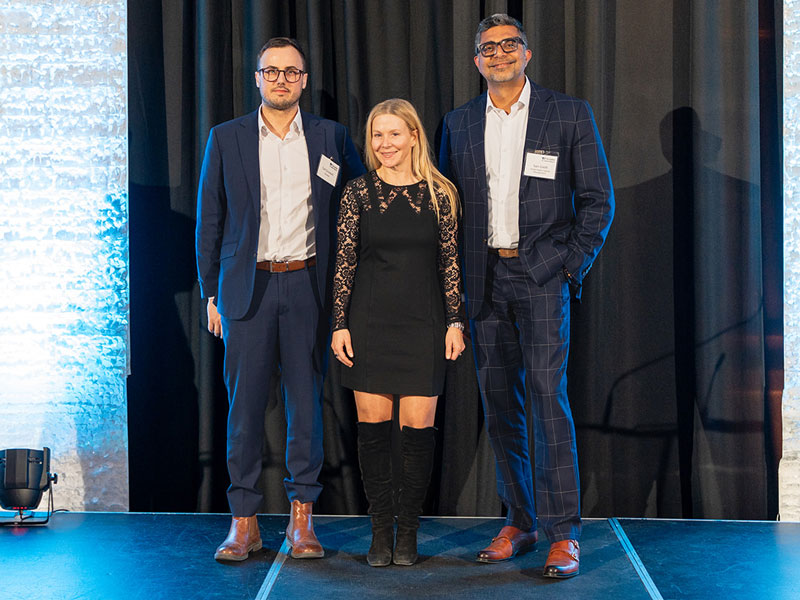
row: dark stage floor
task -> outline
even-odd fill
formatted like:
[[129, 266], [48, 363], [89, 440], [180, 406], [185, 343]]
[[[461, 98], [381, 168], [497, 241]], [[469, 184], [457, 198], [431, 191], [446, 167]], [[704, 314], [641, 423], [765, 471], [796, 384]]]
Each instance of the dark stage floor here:
[[213, 560], [214, 550], [228, 531], [229, 515], [212, 514], [57, 513], [46, 527], [0, 527], [0, 600], [70, 599], [103, 600], [215, 599], [430, 598], [640, 598], [757, 599], [800, 598], [800, 523], [615, 519], [585, 519], [580, 576], [559, 582], [540, 577], [549, 546], [541, 541], [537, 549], [508, 562], [492, 565], [475, 563], [472, 556], [502, 527], [501, 519], [437, 517], [425, 518], [419, 533], [421, 562], [411, 567], [369, 568], [364, 561], [370, 535], [367, 516], [315, 517], [317, 533], [327, 552], [325, 559], [300, 561], [287, 558], [282, 543], [287, 517], [278, 514], [258, 517], [265, 548], [243, 563], [219, 563]]

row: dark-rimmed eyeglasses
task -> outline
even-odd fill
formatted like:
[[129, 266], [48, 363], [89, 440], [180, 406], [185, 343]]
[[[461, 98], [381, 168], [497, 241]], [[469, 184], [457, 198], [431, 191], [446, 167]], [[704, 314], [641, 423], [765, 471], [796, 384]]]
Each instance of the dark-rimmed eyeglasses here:
[[476, 54], [479, 53], [485, 57], [489, 57], [494, 56], [497, 52], [497, 48], [500, 47], [504, 53], [510, 53], [516, 51], [520, 44], [524, 45], [524, 41], [519, 37], [514, 37], [512, 38], [507, 38], [497, 42], [490, 41], [479, 45], [476, 49]]
[[299, 81], [301, 77], [305, 72], [296, 68], [292, 67], [285, 69], [279, 69], [272, 67], [264, 68], [257, 70], [267, 82], [274, 82], [278, 80], [280, 74], [283, 73], [286, 83], [295, 83]]

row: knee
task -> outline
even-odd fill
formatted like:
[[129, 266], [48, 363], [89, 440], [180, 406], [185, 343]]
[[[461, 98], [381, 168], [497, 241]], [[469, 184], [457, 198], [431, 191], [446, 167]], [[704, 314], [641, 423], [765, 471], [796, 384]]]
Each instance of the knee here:
[[400, 427], [411, 427], [417, 429], [422, 429], [434, 426], [436, 402], [434, 401], [423, 405], [405, 406], [401, 403], [399, 414], [399, 423]]
[[392, 413], [391, 406], [388, 408], [378, 405], [368, 405], [360, 404], [358, 407], [358, 422], [375, 423], [384, 422], [392, 419]]
[[406, 414], [401, 417], [399, 424], [401, 429], [404, 427], [410, 427], [416, 429], [422, 429], [433, 426], [434, 419], [426, 414], [414, 414], [410, 415]]

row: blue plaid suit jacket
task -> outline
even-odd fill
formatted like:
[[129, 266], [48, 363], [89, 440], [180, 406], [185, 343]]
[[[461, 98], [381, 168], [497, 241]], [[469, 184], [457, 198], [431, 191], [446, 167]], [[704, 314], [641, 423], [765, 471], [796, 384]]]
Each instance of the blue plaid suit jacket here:
[[[530, 177], [520, 174], [519, 210], [520, 256], [526, 270], [537, 284], [542, 285], [566, 268], [579, 286], [589, 270], [606, 238], [614, 214], [614, 199], [608, 164], [591, 109], [587, 102], [541, 87], [531, 81], [531, 97], [524, 153], [539, 150], [559, 154], [555, 180]], [[485, 93], [447, 114], [444, 119], [439, 158], [440, 170], [457, 185], [464, 207], [462, 248], [469, 317], [476, 318], [483, 302], [488, 244], [488, 189], [486, 175], [484, 140], [487, 97]]]

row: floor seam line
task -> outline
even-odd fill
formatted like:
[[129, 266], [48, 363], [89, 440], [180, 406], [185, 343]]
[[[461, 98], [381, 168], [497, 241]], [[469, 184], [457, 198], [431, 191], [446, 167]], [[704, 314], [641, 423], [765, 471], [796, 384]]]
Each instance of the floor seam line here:
[[615, 534], [648, 593], [653, 600], [663, 600], [663, 598], [637, 553], [624, 530], [622, 526], [616, 518], [610, 518], [609, 521], [611, 527]]
[[282, 567], [288, 556], [289, 548], [288, 540], [284, 538], [283, 542], [264, 580], [255, 600], [264, 600], [268, 597]]

